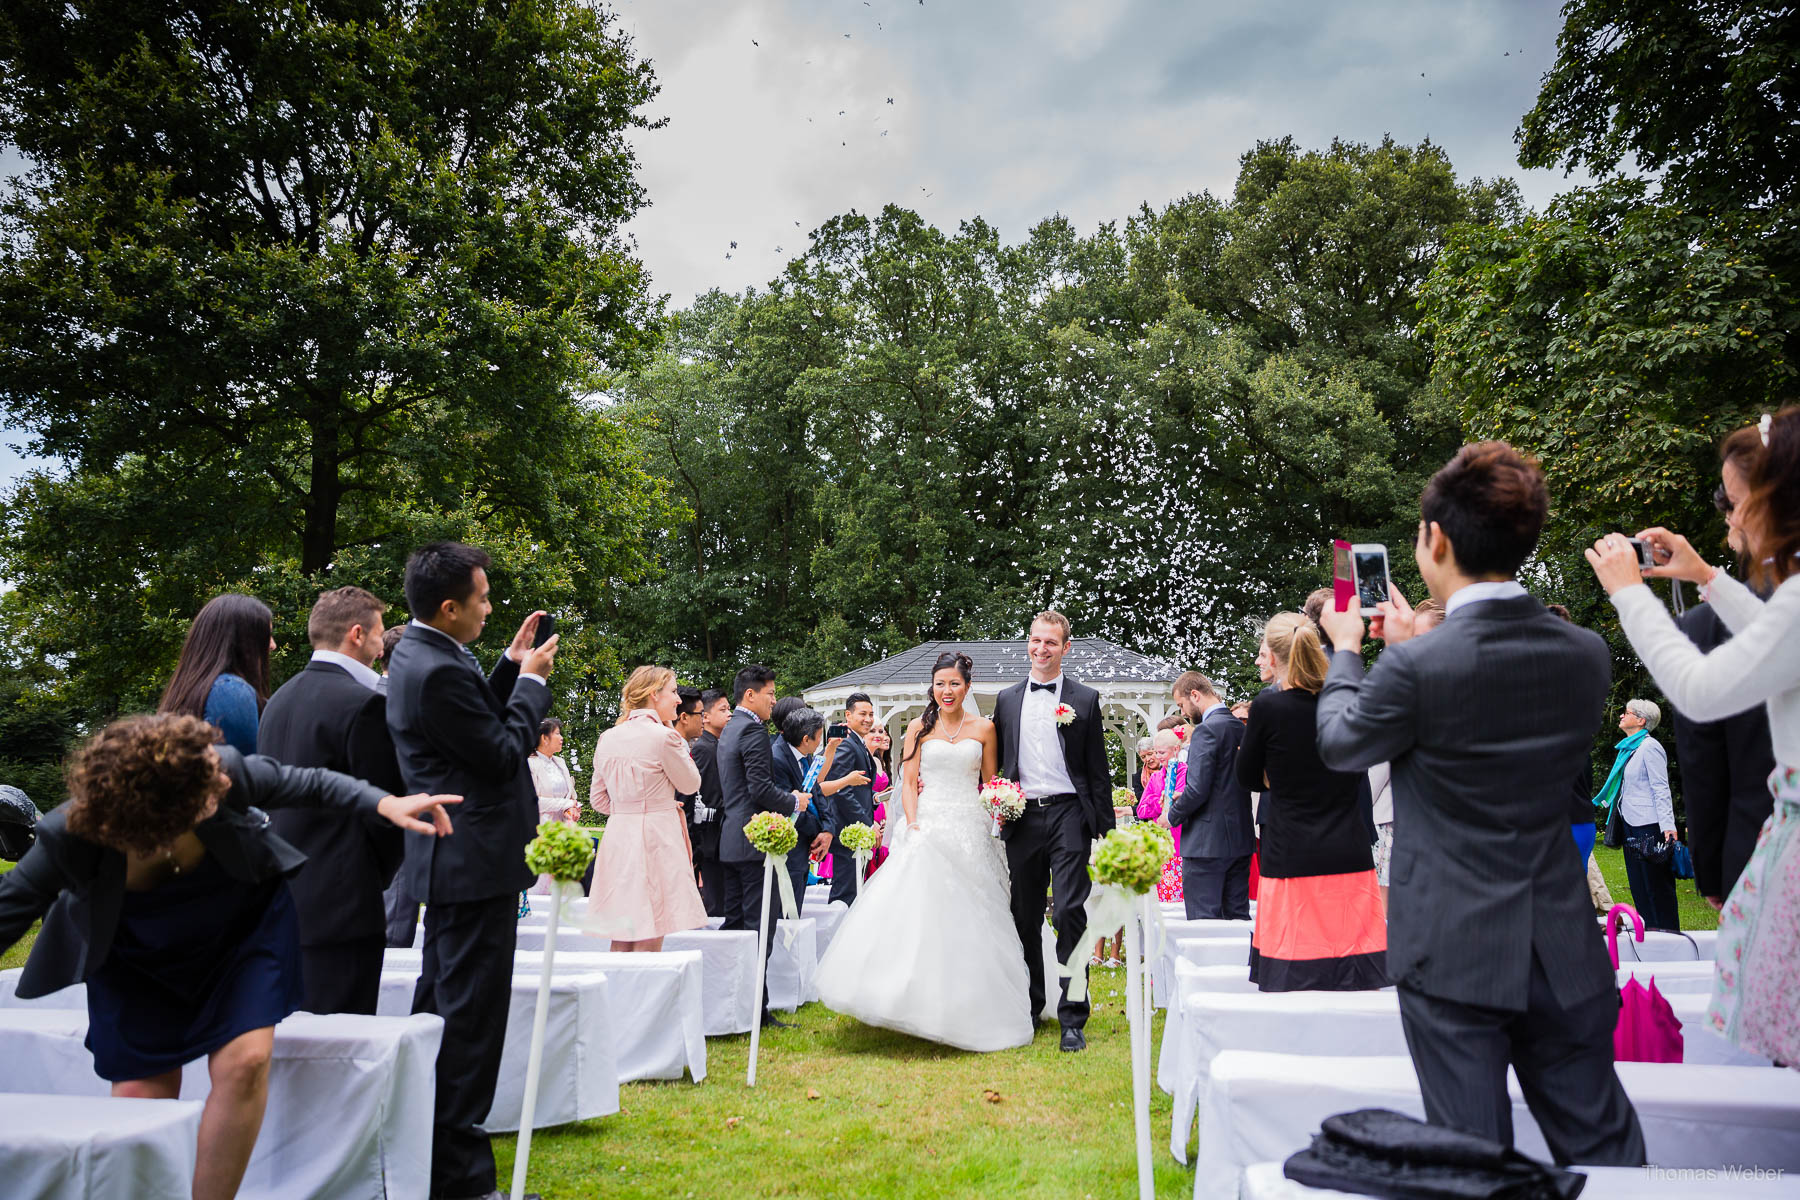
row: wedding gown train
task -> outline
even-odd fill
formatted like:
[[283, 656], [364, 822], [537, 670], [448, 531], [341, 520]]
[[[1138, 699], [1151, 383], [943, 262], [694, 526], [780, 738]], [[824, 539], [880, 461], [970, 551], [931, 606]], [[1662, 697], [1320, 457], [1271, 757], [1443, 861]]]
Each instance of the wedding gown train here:
[[[991, 820], [978, 799], [982, 747], [978, 741], [929, 740], [921, 746], [918, 831], [900, 830], [885, 865], [870, 879], [840, 925], [818, 967], [817, 986], [824, 1005], [860, 1021], [972, 1051], [992, 1051], [1029, 1044], [1033, 1035], [1026, 967], [1010, 912], [1009, 879], [1003, 844], [990, 835]], [[895, 805], [889, 819], [904, 821]]]

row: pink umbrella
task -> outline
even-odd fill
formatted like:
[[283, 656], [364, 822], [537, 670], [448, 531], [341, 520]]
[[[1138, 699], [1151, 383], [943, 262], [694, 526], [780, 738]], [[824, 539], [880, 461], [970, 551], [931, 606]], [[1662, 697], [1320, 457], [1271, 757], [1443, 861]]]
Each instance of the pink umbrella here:
[[[1679, 1022], [1667, 1000], [1660, 993], [1652, 976], [1647, 987], [1634, 975], [1620, 991], [1621, 1005], [1614, 1036], [1616, 1061], [1661, 1062], [1682, 1062], [1684, 1055], [1684, 1041]], [[1618, 919], [1628, 915], [1634, 926], [1635, 940], [1644, 941], [1644, 923], [1639, 913], [1629, 904], [1616, 904], [1607, 912], [1606, 927], [1609, 956], [1616, 972], [1620, 964], [1617, 942]]]

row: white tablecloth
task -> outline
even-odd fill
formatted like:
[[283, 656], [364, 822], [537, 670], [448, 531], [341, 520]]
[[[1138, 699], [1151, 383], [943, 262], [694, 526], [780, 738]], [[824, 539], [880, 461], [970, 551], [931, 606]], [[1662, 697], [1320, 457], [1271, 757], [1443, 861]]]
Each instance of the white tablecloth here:
[[[1167, 1007], [1173, 992], [1173, 964], [1181, 955], [1179, 943], [1184, 940], [1198, 939], [1242, 943], [1244, 947], [1244, 960], [1247, 964], [1248, 944], [1251, 932], [1251, 922], [1219, 919], [1203, 919], [1189, 920], [1179, 915], [1171, 915], [1165, 907], [1160, 952], [1151, 959], [1152, 994], [1155, 1007]], [[1153, 930], [1145, 947], [1151, 950], [1157, 949]]]
[[1655, 930], [1646, 931], [1644, 942], [1639, 943], [1627, 932], [1629, 923], [1621, 928], [1617, 942], [1621, 965], [1635, 961], [1712, 961], [1715, 956], [1717, 937], [1717, 930], [1672, 932]]
[[1170, 944], [1175, 947], [1174, 957], [1198, 966], [1240, 966], [1247, 975], [1250, 943], [1247, 937], [1240, 938], [1217, 936], [1211, 937], [1171, 939]]
[[[240, 1194], [245, 1197], [424, 1197], [428, 1190], [435, 1060], [442, 1031], [441, 1019], [427, 1015], [400, 1018], [296, 1014], [277, 1026], [270, 1075], [268, 1107]], [[78, 1096], [107, 1096], [111, 1087], [94, 1074], [91, 1056], [83, 1045], [87, 1024], [86, 1011], [46, 1008], [16, 1008], [0, 1011], [0, 1089]], [[203, 1099], [211, 1087], [204, 1058], [186, 1066], [181, 1086], [184, 1099]]]
[[[1761, 1200], [1782, 1197], [1792, 1200], [1797, 1185], [1790, 1179], [1773, 1178], [1757, 1180], [1738, 1178], [1727, 1180], [1686, 1179], [1654, 1175], [1642, 1168], [1578, 1167], [1570, 1168], [1588, 1177], [1580, 1200], [1718, 1200], [1722, 1195], [1734, 1200]], [[1245, 1169], [1240, 1193], [1245, 1200], [1361, 1200], [1360, 1196], [1329, 1189], [1313, 1189], [1284, 1178], [1281, 1162], [1255, 1164]]]
[[782, 920], [777, 923], [774, 947], [769, 960], [767, 981], [771, 1008], [792, 1011], [818, 998], [816, 979], [818, 959], [817, 924], [812, 917], [801, 917], [794, 921]]
[[1667, 995], [1680, 993], [1710, 995], [1714, 976], [1714, 962], [1709, 959], [1702, 961], [1659, 961], [1623, 964], [1616, 973], [1616, 982], [1621, 988], [1634, 976], [1647, 986], [1653, 979], [1660, 993]]
[[1166, 1012], [1157, 1064], [1157, 1085], [1165, 1092], [1173, 1094], [1176, 1076], [1175, 1065], [1187, 1043], [1185, 1009], [1181, 1001], [1185, 996], [1201, 991], [1230, 992], [1243, 994], [1260, 993], [1258, 986], [1249, 980], [1247, 966], [1198, 966], [1179, 958], [1174, 965], [1174, 988], [1172, 1000]]
[[[615, 1023], [608, 978], [600, 973], [559, 973], [552, 979], [534, 1129], [610, 1115], [619, 1111], [619, 1075], [614, 1046]], [[494, 1100], [482, 1127], [495, 1132], [517, 1131], [520, 1122], [538, 977], [536, 973], [513, 975], [503, 1050]], [[417, 975], [417, 966], [410, 970], [383, 970], [378, 1008], [382, 1014], [410, 1012]]]
[[[1245, 1166], [1283, 1159], [1306, 1146], [1326, 1116], [1365, 1107], [1382, 1107], [1423, 1118], [1423, 1108], [1411, 1061], [1403, 1056], [1329, 1057], [1231, 1051], [1219, 1055], [1202, 1123], [1201, 1148], [1196, 1168], [1196, 1200], [1233, 1195]], [[1686, 1168], [1756, 1167], [1785, 1170], [1791, 1178], [1800, 1169], [1800, 1073], [1766, 1068], [1620, 1063], [1616, 1070], [1640, 1118], [1649, 1160], [1661, 1167]], [[1521, 1152], [1548, 1162], [1551, 1155], [1513, 1080], [1509, 1080], [1514, 1110], [1515, 1144]], [[1736, 1196], [1728, 1182], [1709, 1195]]]
[[170, 1101], [31, 1094], [0, 1096], [0, 1181], [9, 1200], [127, 1200], [188, 1194], [195, 1165], [197, 1135], [203, 1104], [198, 1101]]
[[755, 989], [755, 960], [757, 936], [754, 932], [706, 929], [668, 935], [664, 940], [664, 951], [698, 951], [702, 957], [702, 1001], [704, 1034], [708, 1036], [748, 1033], [760, 1016], [760, 1000]]
[[[606, 978], [606, 1011], [610, 1016], [604, 1033], [611, 1039], [618, 1078], [622, 1082], [651, 1079], [680, 1080], [685, 1070], [697, 1082], [705, 1078], [707, 1068], [702, 1001], [702, 961], [698, 951], [665, 951], [658, 953], [558, 952], [553, 967], [556, 977], [603, 974]], [[389, 949], [384, 959], [384, 973], [416, 978], [421, 967], [421, 952], [409, 949]], [[532, 996], [522, 997], [515, 985], [513, 1004], [533, 1004], [542, 953], [521, 951], [515, 953], [514, 976], [533, 980]], [[384, 998], [384, 1003], [400, 1004], [399, 998]]]
[[[1299, 1056], [1406, 1055], [1407, 1049], [1395, 990], [1368, 992], [1299, 992], [1238, 994], [1198, 991], [1182, 999], [1184, 1039], [1171, 1065], [1174, 1098], [1170, 1149], [1177, 1159], [1185, 1162], [1189, 1128], [1197, 1110], [1204, 1108], [1211, 1062], [1218, 1053], [1234, 1050], [1279, 1052]], [[1667, 997], [1684, 1030], [1685, 1065], [1755, 1062], [1703, 1026], [1707, 996], [1679, 995]]]

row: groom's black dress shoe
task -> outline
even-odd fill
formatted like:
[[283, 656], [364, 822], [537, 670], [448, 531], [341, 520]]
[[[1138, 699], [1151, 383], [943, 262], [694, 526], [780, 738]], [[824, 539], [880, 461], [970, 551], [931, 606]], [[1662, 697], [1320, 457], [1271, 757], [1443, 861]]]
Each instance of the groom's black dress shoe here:
[[761, 1023], [764, 1028], [795, 1028], [794, 1023], [784, 1021], [778, 1018], [770, 1011], [766, 1011], [762, 1014]]
[[1060, 1045], [1060, 1050], [1064, 1052], [1076, 1052], [1086, 1049], [1086, 1043], [1084, 1033], [1080, 1028], [1069, 1026], [1062, 1029]]

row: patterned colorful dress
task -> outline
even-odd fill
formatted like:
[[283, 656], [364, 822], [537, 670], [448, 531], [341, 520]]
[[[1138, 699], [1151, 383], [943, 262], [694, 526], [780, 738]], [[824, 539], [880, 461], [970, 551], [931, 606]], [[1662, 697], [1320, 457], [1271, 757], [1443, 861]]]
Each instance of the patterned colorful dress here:
[[1800, 1067], [1800, 931], [1800, 769], [1778, 766], [1770, 779], [1775, 808], [1760, 832], [1757, 846], [1721, 911], [1713, 993], [1707, 1019], [1714, 1029], [1736, 1043], [1790, 1067]]
[[[1183, 901], [1180, 852], [1181, 828], [1174, 825], [1171, 830], [1174, 838], [1175, 850], [1164, 865], [1157, 889], [1158, 901], [1166, 903]], [[1186, 765], [1183, 760], [1172, 763], [1152, 782], [1160, 784], [1164, 815], [1174, 799], [1180, 795], [1186, 784]]]

